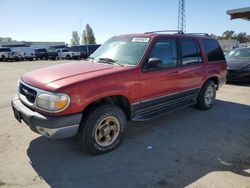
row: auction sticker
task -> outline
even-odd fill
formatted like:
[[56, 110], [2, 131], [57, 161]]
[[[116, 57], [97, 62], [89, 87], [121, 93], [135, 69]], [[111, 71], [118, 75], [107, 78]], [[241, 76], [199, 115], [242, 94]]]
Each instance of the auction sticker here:
[[151, 38], [140, 37], [138, 38], [134, 38], [133, 37], [132, 42], [141, 42], [145, 43], [149, 41], [150, 39]]

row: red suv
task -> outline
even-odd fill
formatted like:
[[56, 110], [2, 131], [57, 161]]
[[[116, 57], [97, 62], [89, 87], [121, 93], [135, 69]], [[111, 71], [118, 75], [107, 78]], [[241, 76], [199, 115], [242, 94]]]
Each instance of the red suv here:
[[106, 42], [94, 53], [86, 61], [67, 63], [40, 69], [27, 73], [20, 78], [18, 95], [11, 101], [15, 117], [19, 122], [23, 121], [34, 131], [49, 138], [63, 138], [77, 135], [80, 145], [88, 152], [94, 155], [102, 154], [115, 149], [122, 141], [125, 134], [127, 121], [142, 121], [157, 117], [170, 112], [196, 104], [198, 108], [205, 110], [210, 109], [214, 103], [217, 89], [225, 82], [226, 72], [226, 61], [222, 50], [217, 41], [204, 34], [185, 34], [181, 32], [170, 34], [165, 32], [150, 32], [142, 34], [125, 35], [113, 37]]

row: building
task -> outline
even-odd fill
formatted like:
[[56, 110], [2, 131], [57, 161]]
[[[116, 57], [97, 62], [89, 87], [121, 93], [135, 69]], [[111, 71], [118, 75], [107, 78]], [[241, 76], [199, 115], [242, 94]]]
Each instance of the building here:
[[239, 47], [239, 43], [238, 40], [234, 39], [230, 39], [228, 40], [218, 40], [219, 43], [224, 52], [227, 52], [235, 48], [238, 48]]
[[231, 16], [231, 19], [240, 19], [238, 18], [244, 19], [250, 21], [250, 7], [245, 7], [247, 8], [242, 8], [230, 10], [227, 11], [227, 14]]
[[35, 49], [36, 48], [45, 48], [47, 49], [52, 46], [58, 46], [65, 45], [65, 42], [42, 42], [26, 41], [0, 41], [0, 47], [31, 47]]

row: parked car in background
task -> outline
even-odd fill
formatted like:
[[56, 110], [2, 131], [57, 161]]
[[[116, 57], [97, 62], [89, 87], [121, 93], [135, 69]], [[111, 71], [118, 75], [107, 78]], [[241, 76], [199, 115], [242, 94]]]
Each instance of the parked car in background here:
[[59, 49], [58, 52], [58, 58], [61, 59], [66, 59], [70, 60], [71, 59], [80, 59], [80, 54], [81, 56], [80, 52], [76, 51], [70, 51], [70, 48], [65, 48], [63, 49]]
[[69, 51], [78, 52], [80, 52], [80, 57], [84, 59], [88, 58], [90, 55], [96, 51], [96, 49], [97, 49], [102, 45], [96, 44], [93, 44], [89, 45], [85, 45], [73, 46], [69, 47]]
[[232, 50], [226, 54], [227, 66], [227, 81], [237, 81], [242, 82], [247, 81], [245, 82], [250, 82], [250, 48], [238, 48]]
[[47, 60], [48, 60], [48, 53], [47, 49], [43, 48], [39, 49], [35, 49], [35, 55], [36, 59]]
[[12, 51], [22, 59], [20, 60], [34, 60], [36, 56], [35, 55], [35, 50], [33, 48], [27, 47], [14, 47], [10, 49], [12, 50]]
[[67, 46], [65, 45], [60, 45], [58, 46], [51, 46], [48, 50], [48, 59], [54, 60], [58, 59], [58, 50], [61, 49], [65, 48]]
[[12, 108], [15, 117], [19, 122], [23, 121], [35, 132], [50, 138], [63, 138], [77, 135], [81, 148], [94, 155], [107, 153], [117, 148], [121, 143], [126, 133], [127, 121], [145, 121], [195, 104], [201, 110], [211, 109], [215, 101], [216, 92], [226, 80], [226, 63], [224, 55], [218, 41], [206, 35], [185, 34], [181, 32], [173, 34], [154, 32], [149, 32], [144, 34], [124, 35], [111, 38], [93, 53], [87, 61], [63, 64], [35, 70], [22, 76], [18, 88], [18, 94], [12, 101]]
[[13, 53], [10, 48], [5, 47], [1, 47], [0, 50], [0, 60], [5, 62], [6, 61], [13, 59]]

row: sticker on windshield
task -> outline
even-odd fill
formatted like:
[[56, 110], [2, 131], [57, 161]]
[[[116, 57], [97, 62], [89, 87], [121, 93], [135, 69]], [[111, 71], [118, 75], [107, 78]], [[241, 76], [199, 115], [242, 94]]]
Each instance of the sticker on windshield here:
[[141, 37], [139, 38], [134, 38], [133, 37], [132, 42], [141, 42], [145, 43], [149, 41], [151, 39], [149, 38]]

